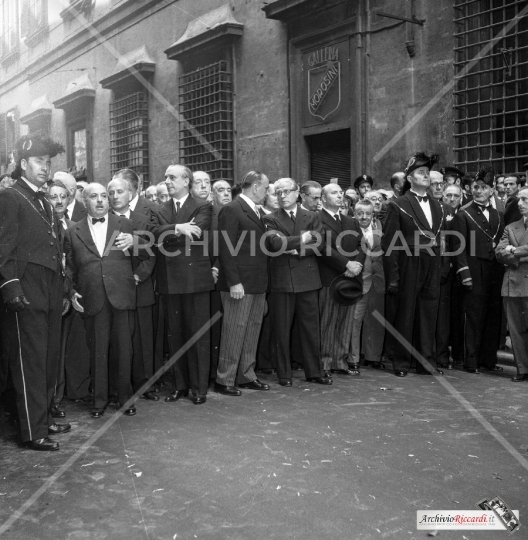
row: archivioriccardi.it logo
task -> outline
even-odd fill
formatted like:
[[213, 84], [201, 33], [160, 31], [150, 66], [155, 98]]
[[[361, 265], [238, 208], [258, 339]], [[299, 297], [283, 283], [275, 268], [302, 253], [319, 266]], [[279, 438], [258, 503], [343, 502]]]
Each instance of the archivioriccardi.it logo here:
[[511, 533], [515, 531], [520, 527], [519, 514], [519, 510], [511, 510], [505, 502], [499, 496], [492, 499], [484, 499], [477, 504], [478, 510], [427, 510], [417, 511], [417, 530], [500, 530], [507, 531]]

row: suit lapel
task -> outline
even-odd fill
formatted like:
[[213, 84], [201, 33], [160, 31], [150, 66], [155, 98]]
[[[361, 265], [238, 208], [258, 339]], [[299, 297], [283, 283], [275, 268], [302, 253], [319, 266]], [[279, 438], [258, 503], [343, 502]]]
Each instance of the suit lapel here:
[[85, 217], [79, 223], [78, 221], [76, 228], [78, 236], [80, 239], [86, 246], [90, 250], [99, 257], [100, 257], [99, 253], [95, 244], [92, 237], [88, 223], [89, 216]]
[[[339, 235], [342, 231], [342, 227], [336, 222], [336, 220], [324, 209], [320, 211], [320, 214], [324, 223], [330, 227], [335, 233]], [[343, 217], [340, 218], [343, 219]]]
[[279, 222], [287, 232], [289, 236], [294, 236], [295, 225], [292, 220], [290, 216], [284, 209], [280, 208], [277, 215], [277, 218]]
[[261, 218], [258, 217], [253, 210], [245, 200], [238, 198], [236, 200], [238, 201], [242, 209], [250, 219], [256, 223], [259, 227], [263, 229], [265, 228]]
[[[298, 207], [296, 215], [296, 219], [294, 224], [293, 235], [296, 236], [301, 234], [301, 231], [305, 231], [308, 230], [307, 226], [310, 220], [310, 216], [308, 212], [302, 208]], [[290, 219], [291, 222], [291, 216]]]
[[519, 246], [526, 242], [524, 242], [525, 238], [524, 238], [528, 232], [525, 228], [523, 219], [522, 219], [512, 224], [512, 225], [514, 236]]
[[109, 212], [108, 217], [108, 221], [107, 234], [105, 242], [105, 246], [104, 253], [105, 257], [109, 253], [112, 246], [110, 241], [113, 235], [115, 240], [115, 236], [114, 234], [116, 230], [121, 232], [121, 219], [115, 215]]
[[171, 198], [161, 206], [158, 211], [159, 214], [168, 224], [173, 223], [176, 217], [174, 202], [175, 201]]
[[194, 211], [197, 205], [195, 201], [190, 194], [181, 207], [179, 211], [176, 215], [176, 224], [186, 223], [190, 221], [190, 217]]

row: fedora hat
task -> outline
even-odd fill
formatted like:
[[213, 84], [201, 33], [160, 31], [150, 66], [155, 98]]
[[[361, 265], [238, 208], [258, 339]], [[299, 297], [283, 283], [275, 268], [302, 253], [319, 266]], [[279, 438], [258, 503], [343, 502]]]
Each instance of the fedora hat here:
[[357, 277], [350, 278], [343, 275], [340, 275], [333, 280], [330, 285], [330, 292], [335, 301], [340, 304], [348, 306], [353, 305], [362, 297], [363, 285], [361, 280]]

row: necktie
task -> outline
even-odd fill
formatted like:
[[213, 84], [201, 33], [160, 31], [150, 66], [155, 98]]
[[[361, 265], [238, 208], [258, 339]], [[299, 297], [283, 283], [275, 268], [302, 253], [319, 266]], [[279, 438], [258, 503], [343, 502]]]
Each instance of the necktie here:
[[340, 219], [338, 214], [336, 214], [335, 213], [334, 218], [336, 221], [336, 222], [340, 223]]
[[524, 226], [525, 230], [528, 229], [528, 220], [525, 219], [524, 222]]
[[122, 217], [126, 218], [126, 215], [122, 214], [119, 214], [120, 217]]
[[177, 201], [176, 204], [176, 211], [177, 215], [179, 213], [181, 204], [180, 201]]
[[295, 223], [295, 216], [294, 211], [290, 211], [290, 216], [293, 222]]
[[92, 224], [94, 225], [99, 222], [102, 223], [106, 222], [104, 217], [101, 218], [92, 218]]
[[70, 219], [69, 216], [68, 210], [67, 209], [64, 215], [64, 219]]
[[61, 221], [62, 225], [65, 231], [66, 229], [67, 231], [67, 224], [65, 219], [63, 218]]
[[428, 196], [423, 196], [415, 195], [419, 202], [427, 202], [428, 200]]

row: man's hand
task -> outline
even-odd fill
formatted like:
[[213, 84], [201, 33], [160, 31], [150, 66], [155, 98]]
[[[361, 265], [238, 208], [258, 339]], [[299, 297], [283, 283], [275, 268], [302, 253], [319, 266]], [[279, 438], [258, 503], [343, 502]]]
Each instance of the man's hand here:
[[26, 299], [24, 295], [22, 295], [14, 298], [6, 302], [8, 309], [9, 309], [14, 312], [18, 312], [23, 310], [24, 309], [26, 305], [30, 305], [29, 301]]
[[346, 266], [345, 276], [348, 277], [354, 277], [360, 274], [362, 270], [362, 264], [356, 261], [349, 261]]
[[129, 249], [133, 246], [133, 237], [131, 234], [125, 233], [120, 233], [116, 238], [115, 245], [119, 250], [125, 251]]
[[83, 306], [79, 303], [79, 299], [83, 298], [80, 294], [74, 291], [71, 297], [72, 304], [74, 308], [74, 309], [81, 313], [85, 312]]
[[471, 278], [462, 282], [462, 287], [463, 287], [465, 291], [470, 292], [473, 290], [473, 283]]
[[316, 238], [312, 233], [311, 231], [307, 231], [302, 234], [301, 239], [301, 243], [304, 244], [316, 243]]
[[397, 283], [390, 283], [386, 290], [386, 294], [390, 296], [394, 296], [398, 294], [399, 290], [399, 284]]
[[136, 274], [134, 274], [134, 277], [136, 286], [140, 284], [141, 281], [138, 275]]
[[70, 300], [68, 298], [64, 297], [63, 299], [63, 303], [62, 316], [63, 316], [69, 311], [71, 304]]
[[199, 226], [194, 223], [194, 217], [190, 222], [182, 224], [175, 225], [175, 233], [186, 236], [191, 240], [193, 240], [193, 235], [199, 238], [202, 232]]
[[244, 295], [244, 288], [242, 284], [240, 283], [241, 284], [234, 285], [230, 287], [230, 294], [231, 298], [236, 299], [242, 299]]
[[284, 251], [284, 254], [293, 255], [298, 255], [298, 251], [295, 249], [290, 250]]
[[218, 280], [219, 272], [218, 268], [214, 267], [212, 267], [212, 275], [214, 283], [216, 284]]

